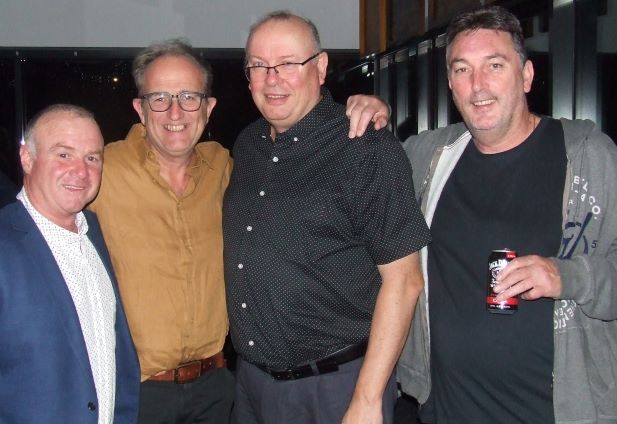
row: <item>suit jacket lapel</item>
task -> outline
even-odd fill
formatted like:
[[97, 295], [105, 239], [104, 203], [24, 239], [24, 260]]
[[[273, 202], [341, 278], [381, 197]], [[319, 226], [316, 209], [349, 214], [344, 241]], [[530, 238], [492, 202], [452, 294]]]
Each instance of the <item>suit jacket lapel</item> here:
[[45, 294], [49, 297], [50, 301], [57, 305], [56, 310], [60, 317], [68, 343], [75, 355], [78, 364], [91, 379], [94, 384], [86, 346], [75, 306], [63, 276], [47, 243], [36, 225], [21, 203], [19, 208], [15, 209], [13, 224], [15, 229], [26, 233], [22, 241], [26, 252], [28, 252], [32, 260], [34, 277], [45, 281], [41, 286], [47, 289]]

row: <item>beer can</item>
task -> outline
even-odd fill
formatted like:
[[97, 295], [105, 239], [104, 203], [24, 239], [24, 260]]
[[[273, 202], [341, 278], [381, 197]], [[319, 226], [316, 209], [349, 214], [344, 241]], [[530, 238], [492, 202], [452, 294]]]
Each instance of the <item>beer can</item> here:
[[487, 310], [492, 313], [505, 314], [514, 314], [518, 309], [518, 298], [516, 297], [509, 298], [500, 302], [496, 301], [496, 293], [492, 290], [497, 283], [496, 278], [499, 272], [513, 259], [517, 257], [516, 251], [505, 248], [503, 249], [493, 250], [488, 259], [487, 287], [486, 306]]

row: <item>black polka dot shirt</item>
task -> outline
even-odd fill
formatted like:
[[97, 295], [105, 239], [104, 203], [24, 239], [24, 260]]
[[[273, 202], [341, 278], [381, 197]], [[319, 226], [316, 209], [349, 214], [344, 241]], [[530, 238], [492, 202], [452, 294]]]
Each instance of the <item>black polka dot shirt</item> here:
[[390, 263], [420, 249], [430, 241], [429, 231], [415, 200], [410, 165], [398, 141], [387, 131], [369, 130], [362, 138], [350, 140], [347, 136], [349, 125], [343, 106], [334, 103], [329, 93], [324, 89], [322, 101], [298, 123], [272, 141], [269, 122], [259, 119], [240, 134], [234, 148], [234, 170], [224, 201], [225, 278], [232, 339], [236, 350], [246, 361], [275, 368], [288, 368], [323, 357], [337, 350], [368, 338], [373, 311], [381, 282], [377, 265]]

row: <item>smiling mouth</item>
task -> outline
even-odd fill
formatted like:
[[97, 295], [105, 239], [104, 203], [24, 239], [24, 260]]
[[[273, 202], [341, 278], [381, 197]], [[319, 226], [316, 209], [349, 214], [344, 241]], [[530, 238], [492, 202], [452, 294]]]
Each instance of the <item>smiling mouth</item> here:
[[265, 95], [266, 99], [273, 100], [278, 100], [283, 99], [289, 96], [285, 95], [269, 94], [268, 94]]
[[475, 106], [485, 106], [490, 105], [496, 102], [496, 100], [494, 99], [486, 99], [488, 100], [485, 100], [475, 101], [471, 103]]
[[78, 186], [65, 184], [64, 187], [66, 189], [70, 191], [82, 191], [86, 189], [86, 187], [82, 186]]
[[187, 126], [183, 124], [181, 125], [175, 124], [177, 125], [168, 124], [166, 125], [164, 125], [164, 127], [167, 131], [174, 132], [178, 132], [183, 131], [186, 127]]

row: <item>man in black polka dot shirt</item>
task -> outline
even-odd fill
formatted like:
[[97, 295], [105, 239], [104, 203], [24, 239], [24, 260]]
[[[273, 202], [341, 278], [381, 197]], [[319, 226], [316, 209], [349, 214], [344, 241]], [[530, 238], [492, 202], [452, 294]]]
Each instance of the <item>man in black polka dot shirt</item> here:
[[391, 423], [396, 390], [393, 368], [406, 337], [414, 308], [423, 283], [417, 251], [430, 242], [429, 230], [415, 201], [410, 166], [398, 141], [389, 132], [370, 130], [357, 140], [348, 140], [349, 125], [343, 106], [334, 103], [328, 91], [322, 87], [326, 73], [328, 55], [321, 50], [318, 33], [311, 21], [285, 12], [275, 12], [261, 19], [250, 31], [246, 49], [246, 73], [254, 101], [263, 117], [244, 130], [236, 141], [234, 151], [235, 166], [224, 202], [225, 274], [232, 339], [239, 355], [234, 423], [336, 423], [379, 422]]

